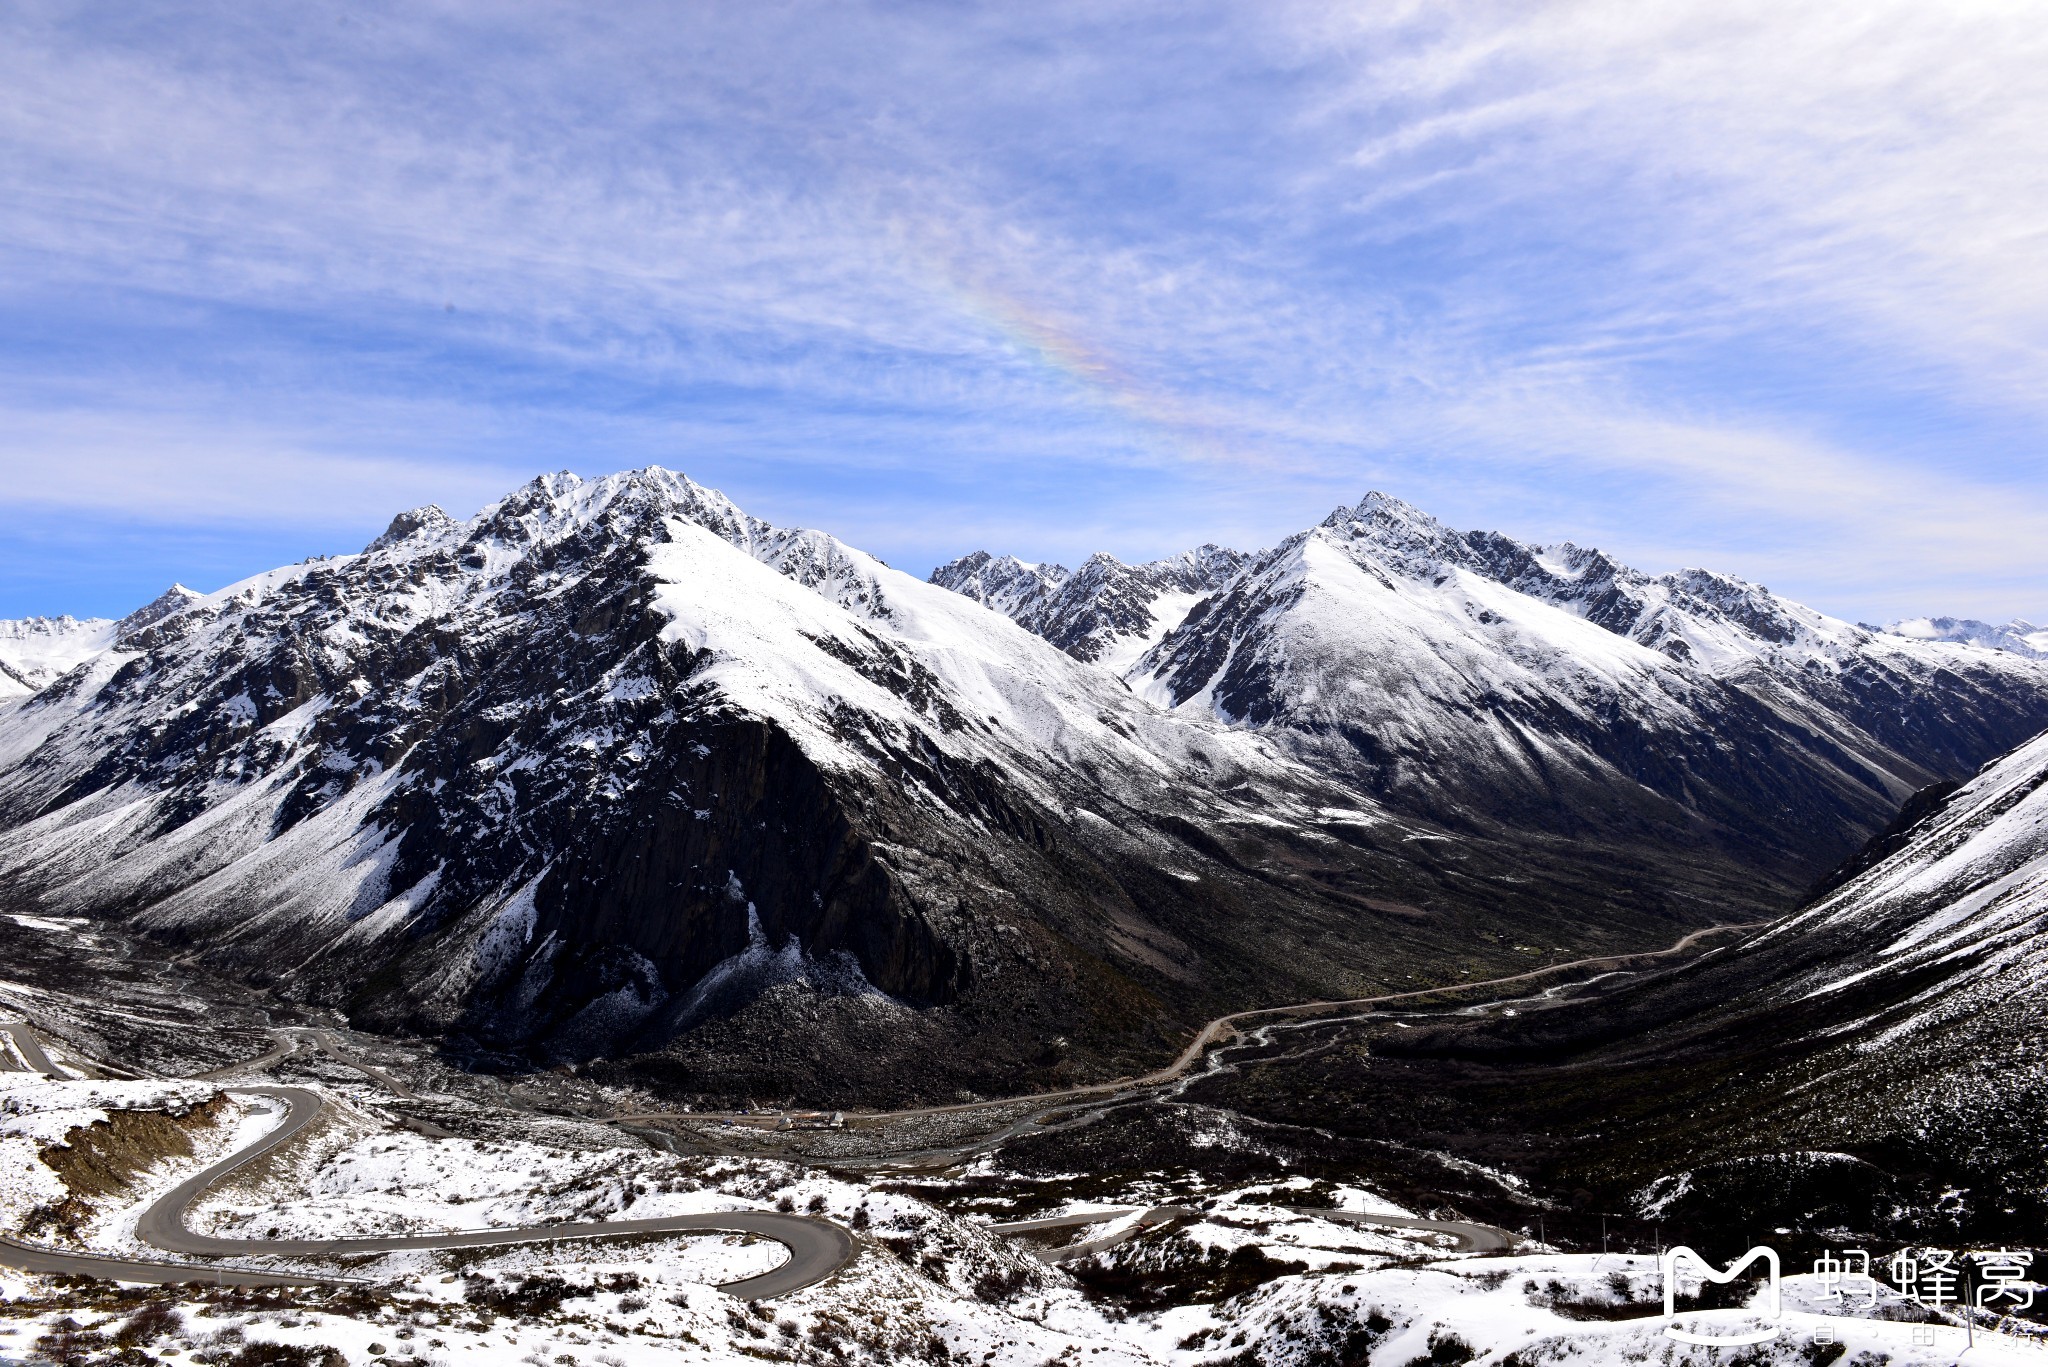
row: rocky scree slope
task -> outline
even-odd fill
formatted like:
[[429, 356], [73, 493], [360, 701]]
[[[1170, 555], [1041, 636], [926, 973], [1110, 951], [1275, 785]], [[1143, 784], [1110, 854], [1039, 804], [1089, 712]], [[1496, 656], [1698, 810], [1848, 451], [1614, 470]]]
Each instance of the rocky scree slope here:
[[[1639, 869], [1638, 891], [1682, 905], [1718, 901], [1732, 912], [1779, 911], [1880, 827], [1913, 791], [1960, 777], [2048, 724], [2048, 661], [1947, 641], [1911, 639], [1838, 621], [1739, 580], [1699, 569], [1649, 577], [1587, 547], [1527, 545], [1495, 532], [1458, 533], [1413, 507], [1377, 492], [1244, 563], [1122, 672], [1127, 684], [1163, 707], [1267, 735], [1296, 757], [1396, 810], [1475, 837], [1522, 843], [1529, 858], [1562, 866], [1618, 861]], [[1008, 587], [978, 596], [1036, 630], [1039, 599]], [[999, 562], [969, 557], [976, 576], [962, 591], [1017, 581]]]
[[1249, 734], [1159, 710], [1011, 623], [818, 533], [772, 527], [682, 477], [655, 468], [587, 483], [567, 474], [534, 481], [465, 522], [429, 508], [402, 515], [365, 552], [282, 568], [156, 614], [33, 696], [0, 707], [0, 895], [20, 910], [117, 916], [293, 998], [343, 1007], [359, 1026], [430, 1033], [466, 1058], [515, 1064], [611, 1057], [642, 1080], [704, 1095], [887, 1099], [1063, 1081], [1157, 1062], [1194, 1021], [1228, 1007], [1357, 992], [1451, 960], [1483, 967], [1514, 960], [1509, 941], [1546, 908], [1560, 946], [1639, 944], [1669, 929], [1659, 918], [1477, 851], [1441, 861], [1441, 832], [1392, 818]]

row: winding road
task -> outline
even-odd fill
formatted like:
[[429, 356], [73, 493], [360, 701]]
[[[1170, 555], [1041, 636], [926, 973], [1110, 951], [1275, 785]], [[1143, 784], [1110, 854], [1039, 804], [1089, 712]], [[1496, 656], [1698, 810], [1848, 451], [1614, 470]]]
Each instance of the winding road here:
[[[39, 1073], [46, 1078], [61, 1079], [65, 1076], [49, 1058], [30, 1026], [25, 1023], [16, 1022], [0, 1024], [0, 1033], [6, 1034], [20, 1058], [26, 1065], [26, 1070]], [[0, 1053], [0, 1067], [13, 1071], [25, 1071], [14, 1066], [13, 1060]]]
[[[825, 1280], [851, 1260], [857, 1248], [851, 1233], [826, 1220], [771, 1212], [736, 1212], [469, 1231], [446, 1234], [299, 1240], [223, 1238], [190, 1230], [188, 1215], [200, 1198], [241, 1169], [287, 1144], [317, 1118], [324, 1104], [317, 1093], [297, 1086], [231, 1087], [236, 1094], [265, 1098], [284, 1106], [284, 1120], [262, 1138], [194, 1175], [149, 1207], [137, 1222], [139, 1239], [169, 1253], [203, 1257], [328, 1257], [401, 1251], [475, 1248], [553, 1241], [713, 1231], [761, 1236], [784, 1245], [791, 1257], [769, 1273], [722, 1285], [720, 1289], [748, 1301], [782, 1296]], [[849, 1118], [876, 1121], [1047, 1103], [1139, 1091], [1179, 1081], [1221, 1039], [1239, 1034], [1243, 1023], [1264, 1019], [1274, 1022], [1491, 987], [1511, 986], [1576, 969], [1612, 969], [1631, 962], [1675, 957], [1712, 934], [1757, 928], [1765, 922], [1713, 926], [1692, 932], [1664, 950], [1597, 956], [1490, 979], [1345, 1000], [1317, 1001], [1229, 1013], [1210, 1020], [1170, 1064], [1143, 1075], [1018, 1097], [857, 1114]], [[35, 1272], [73, 1273], [133, 1282], [216, 1282], [248, 1287], [332, 1282], [335, 1278], [244, 1269], [114, 1258], [39, 1248], [0, 1238], [0, 1264]], [[1451, 1236], [1468, 1252], [1512, 1249], [1518, 1240], [1509, 1230], [1471, 1223], [1305, 1209], [1299, 1213], [1359, 1224], [1425, 1230]], [[1047, 1254], [1055, 1262], [1108, 1246], [1156, 1224], [1198, 1214], [1176, 1206], [1146, 1210], [1120, 1235]], [[305, 1031], [313, 1043], [403, 1098], [415, 1095], [387, 1073], [349, 1059], [334, 1033]], [[50, 1076], [60, 1076], [26, 1024], [0, 1025], [28, 1066]], [[1110, 1212], [994, 1226], [998, 1232], [1013, 1233], [1106, 1221], [1130, 1212]], [[267, 1054], [206, 1076], [264, 1067], [294, 1052], [297, 1042], [289, 1038]], [[681, 1118], [669, 1113], [611, 1116], [613, 1123]], [[1045, 1117], [1042, 1111], [1002, 1129], [1005, 1134]], [[987, 1137], [957, 1149], [982, 1147]]]
[[1499, 1227], [1472, 1222], [1437, 1220], [1304, 1207], [1289, 1207], [1297, 1214], [1349, 1224], [1419, 1230], [1443, 1234], [1458, 1241], [1460, 1251], [1477, 1252], [1509, 1251], [1524, 1242], [1520, 1236]]
[[[827, 1220], [770, 1212], [741, 1211], [600, 1222], [577, 1222], [442, 1234], [324, 1239], [233, 1239], [198, 1233], [188, 1227], [189, 1212], [203, 1196], [239, 1170], [286, 1145], [317, 1118], [324, 1104], [318, 1093], [298, 1086], [231, 1088], [234, 1094], [268, 1099], [285, 1107], [284, 1121], [261, 1138], [187, 1179], [144, 1211], [135, 1227], [139, 1240], [168, 1252], [201, 1257], [344, 1256], [411, 1250], [463, 1249], [578, 1239], [631, 1237], [686, 1232], [718, 1232], [754, 1235], [782, 1244], [790, 1259], [768, 1273], [720, 1285], [721, 1290], [747, 1301], [783, 1296], [829, 1278], [854, 1257], [856, 1246], [851, 1233]], [[334, 1278], [150, 1262], [71, 1253], [0, 1240], [0, 1263], [35, 1272], [75, 1273], [138, 1282], [209, 1282], [261, 1286], [332, 1282]]]
[[[1234, 1012], [1208, 1020], [1173, 1062], [1147, 1074], [1017, 1096], [885, 1111], [844, 1111], [848, 1122], [895, 1120], [975, 1111], [1015, 1105], [1034, 1105], [1158, 1086], [1180, 1079], [1222, 1036], [1235, 1033], [1241, 1023], [1263, 1018], [1299, 1017], [1518, 984], [1577, 969], [1613, 969], [1635, 961], [1668, 958], [1682, 954], [1704, 938], [1725, 932], [1758, 929], [1770, 921], [1714, 925], [1690, 932], [1665, 949], [1611, 954], [1554, 964], [1508, 976], [1351, 999], [1321, 1000]], [[614, 1115], [612, 1121], [641, 1122], [683, 1119], [723, 1119], [766, 1124], [768, 1116], [709, 1111], [692, 1113], [655, 1112]]]

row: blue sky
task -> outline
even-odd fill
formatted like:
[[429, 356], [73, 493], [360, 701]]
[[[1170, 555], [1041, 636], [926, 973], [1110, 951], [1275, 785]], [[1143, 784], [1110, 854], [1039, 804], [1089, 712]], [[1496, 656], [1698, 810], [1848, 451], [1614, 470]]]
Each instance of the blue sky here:
[[1856, 619], [1924, 613], [2048, 617], [2048, 33], [2030, 5], [1358, 3], [708, 4], [14, 3], [0, 18], [0, 613], [120, 613], [177, 579], [204, 589], [307, 554], [355, 549], [401, 508], [433, 500], [462, 516], [540, 470], [672, 466], [777, 522], [820, 526], [916, 572], [977, 546], [1072, 562], [1097, 548], [1139, 560], [1208, 540], [1261, 547], [1380, 487], [1460, 525], [1601, 545], [1650, 571], [1703, 563]]

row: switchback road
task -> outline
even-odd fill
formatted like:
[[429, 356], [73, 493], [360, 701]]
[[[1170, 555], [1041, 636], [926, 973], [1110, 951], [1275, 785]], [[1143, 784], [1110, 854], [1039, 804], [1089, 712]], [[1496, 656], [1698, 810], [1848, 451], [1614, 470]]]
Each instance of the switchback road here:
[[713, 1231], [758, 1235], [782, 1244], [790, 1253], [789, 1261], [765, 1274], [720, 1286], [741, 1299], [755, 1300], [784, 1295], [828, 1278], [853, 1257], [855, 1247], [851, 1234], [829, 1221], [770, 1212], [727, 1212], [602, 1222], [581, 1222], [444, 1234], [311, 1240], [234, 1239], [196, 1233], [186, 1225], [190, 1209], [205, 1194], [240, 1169], [282, 1147], [316, 1119], [323, 1104], [319, 1095], [303, 1087], [233, 1088], [237, 1094], [264, 1097], [286, 1106], [284, 1122], [260, 1139], [188, 1179], [143, 1212], [136, 1229], [139, 1239], [168, 1252], [206, 1256], [343, 1256], [419, 1249], [442, 1250], [593, 1238], [615, 1238], [683, 1232]]
[[[602, 1222], [579, 1222], [431, 1235], [296, 1240], [223, 1238], [191, 1231], [187, 1222], [191, 1208], [206, 1194], [241, 1169], [286, 1145], [316, 1119], [324, 1105], [318, 1094], [295, 1086], [232, 1088], [236, 1094], [261, 1097], [283, 1105], [283, 1122], [255, 1142], [190, 1177], [144, 1211], [135, 1227], [141, 1241], [170, 1253], [206, 1257], [331, 1257], [420, 1249], [459, 1249], [569, 1240], [705, 1232], [752, 1234], [781, 1244], [791, 1255], [784, 1264], [764, 1274], [721, 1285], [720, 1289], [741, 1299], [760, 1300], [785, 1295], [827, 1279], [852, 1259], [857, 1248], [850, 1233], [827, 1220], [772, 1212], [739, 1211]], [[245, 1286], [315, 1285], [335, 1278], [120, 1258], [43, 1248], [0, 1239], [0, 1264], [38, 1273], [85, 1275], [139, 1283], [209, 1282]]]
[[1295, 1213], [1350, 1224], [1420, 1230], [1444, 1234], [1457, 1240], [1463, 1252], [1494, 1252], [1511, 1250], [1522, 1242], [1521, 1238], [1510, 1231], [1493, 1226], [1463, 1221], [1445, 1221], [1316, 1208], [1292, 1207]]

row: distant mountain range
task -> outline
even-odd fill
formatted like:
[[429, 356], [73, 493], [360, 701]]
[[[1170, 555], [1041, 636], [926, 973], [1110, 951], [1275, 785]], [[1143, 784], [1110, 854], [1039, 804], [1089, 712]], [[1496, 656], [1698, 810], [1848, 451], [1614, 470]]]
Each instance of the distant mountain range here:
[[1251, 557], [1210, 544], [1174, 557], [1137, 566], [1125, 565], [1105, 553], [1091, 556], [1078, 571], [977, 552], [938, 568], [929, 581], [962, 594], [1006, 616], [1080, 660], [1122, 673], [1167, 632], [1180, 624], [1197, 601], [1227, 584]]
[[1289, 754], [1386, 805], [1468, 833], [1519, 837], [1563, 860], [1599, 847], [1631, 866], [1650, 848], [1665, 868], [1644, 874], [1639, 887], [1750, 904], [1792, 896], [1848, 854], [1920, 787], [1962, 774], [2044, 727], [2042, 663], [2028, 654], [1853, 626], [1726, 575], [1698, 569], [1650, 577], [1587, 547], [1527, 545], [1495, 532], [1457, 532], [1401, 501], [1376, 493], [1262, 554], [1235, 559], [1212, 548], [1160, 565], [1203, 564], [1213, 589], [1183, 609], [1151, 565], [1096, 575], [1114, 606], [1100, 607], [1070, 578], [1034, 593], [1021, 562], [970, 555], [933, 575], [1060, 644], [1083, 639], [1093, 658], [1130, 659], [1120, 675], [1130, 688], [1175, 715], [1203, 718], [1268, 737]]
[[125, 636], [201, 597], [180, 585], [174, 585], [162, 595], [122, 619], [52, 617], [0, 620], [0, 700], [34, 693], [71, 670], [114, 647]]
[[366, 1027], [428, 1032], [480, 1061], [592, 1060], [681, 1094], [883, 1099], [1047, 1085], [1156, 1062], [1199, 1020], [1229, 1008], [1488, 975], [1554, 956], [1666, 942], [1685, 928], [1782, 912], [1931, 784], [1957, 780], [2048, 726], [2048, 663], [2018, 652], [1862, 629], [1704, 570], [1646, 577], [1594, 551], [1458, 532], [1379, 494], [1256, 556], [1211, 547], [1139, 567], [1097, 555], [1075, 572], [977, 553], [920, 582], [823, 533], [773, 527], [679, 475], [653, 468], [586, 483], [566, 474], [534, 480], [466, 521], [417, 508], [359, 553], [288, 566], [205, 596], [178, 589], [119, 623], [32, 620], [0, 638], [17, 697], [0, 703], [0, 895], [23, 909], [116, 916], [287, 995], [339, 1006]]
[[2048, 629], [2017, 618], [2000, 627], [1972, 619], [1958, 619], [1950, 617], [1923, 617], [1896, 621], [1883, 628], [1886, 632], [1920, 640], [1936, 640], [1972, 644], [2038, 658], [2048, 658]]

